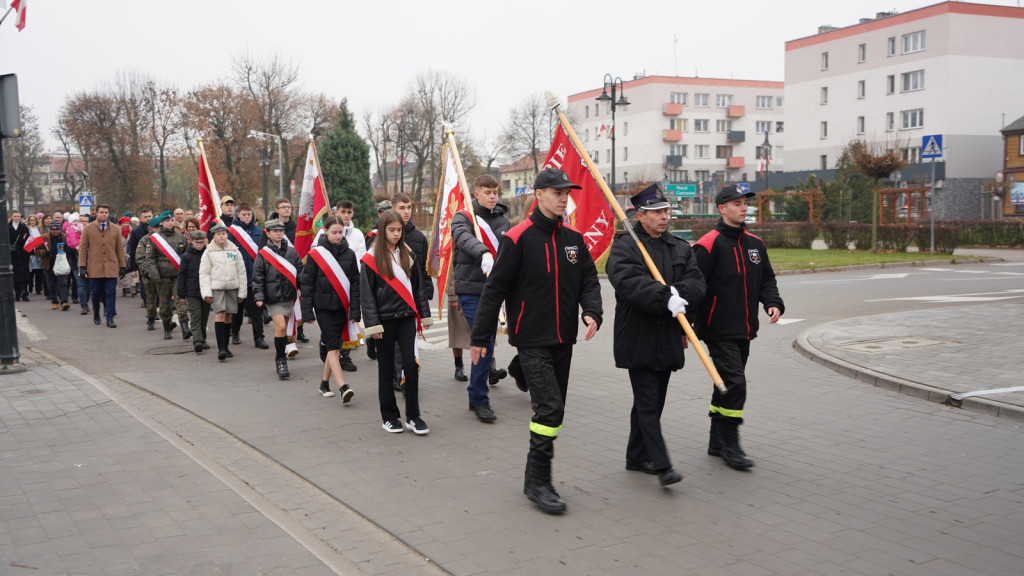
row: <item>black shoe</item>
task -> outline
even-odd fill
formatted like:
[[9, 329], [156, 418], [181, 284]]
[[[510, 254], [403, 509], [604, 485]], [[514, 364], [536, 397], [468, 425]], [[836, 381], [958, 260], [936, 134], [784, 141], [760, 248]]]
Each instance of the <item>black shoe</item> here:
[[490, 370], [489, 375], [489, 385], [495, 385], [502, 379], [506, 378], [508, 374], [505, 369], [498, 369], [496, 370]]
[[376, 346], [371, 336], [366, 338], [367, 350], [367, 355], [370, 360], [377, 360]]
[[654, 467], [654, 463], [649, 461], [640, 461], [626, 460], [626, 470], [631, 471], [637, 471], [652, 475], [658, 475], [659, 473]]
[[88, 308], [82, 308], [80, 314], [81, 315], [88, 315], [90, 311]]
[[507, 372], [514, 378], [517, 388], [524, 392], [528, 392], [528, 385], [517, 356], [509, 363]]
[[166, 340], [171, 340], [173, 337], [170, 329], [165, 328], [163, 339]]
[[[72, 296], [72, 303], [77, 304], [79, 303], [79, 300], [77, 296]], [[27, 296], [25, 296], [25, 301], [27, 301]]]
[[527, 481], [524, 485], [524, 493], [530, 501], [536, 503], [541, 510], [546, 513], [555, 515], [564, 513], [567, 507], [553, 487], [548, 483], [542, 483], [534, 481]]
[[236, 345], [240, 345], [241, 343], [240, 335], [238, 331], [232, 331], [231, 334], [231, 344]]
[[403, 383], [403, 382], [400, 377], [396, 377], [393, 381], [393, 389], [396, 391], [400, 392], [404, 392]]
[[462, 382], [468, 381], [468, 377], [465, 373], [463, 366], [455, 366], [454, 380]]
[[218, 354], [218, 360], [222, 361], [226, 359], [227, 358], [227, 354], [226, 350], [222, 349], [219, 349]]
[[753, 467], [754, 463], [745, 453], [738, 444], [729, 445], [724, 443], [721, 452], [721, 457], [727, 466], [736, 470], [744, 471]]
[[342, 403], [349, 403], [354, 395], [354, 390], [353, 392], [347, 384], [343, 384], [339, 391], [341, 395]]
[[255, 347], [259, 349], [268, 349], [268, 345], [263, 337], [257, 337], [254, 342]]
[[94, 323], [95, 325], [99, 325], [101, 324], [101, 320], [99, 315], [98, 314], [94, 314], [94, 319], [93, 317]]
[[297, 340], [303, 343], [308, 343], [310, 340], [304, 335], [304, 331], [302, 327], [299, 327], [297, 331], [297, 337], [296, 335]]
[[155, 318], [148, 318], [147, 321], [147, 330], [151, 331], [155, 330]]
[[709, 440], [707, 451], [708, 455], [717, 457], [721, 455], [721, 441], [719, 435], [719, 422], [716, 420], [712, 420], [710, 425]]
[[201, 342], [202, 349], [205, 350], [209, 350], [211, 347], [205, 340]]
[[320, 384], [319, 391], [322, 396], [326, 398], [334, 397], [335, 393], [330, 389], [329, 381], [322, 380]]
[[106, 325], [109, 328], [115, 328], [117, 327], [116, 323], [112, 320], [107, 320]]
[[225, 347], [225, 353], [227, 358], [233, 358], [234, 356], [233, 354], [228, 347]]
[[198, 341], [193, 343], [194, 352], [198, 354], [200, 353], [204, 350], [203, 343]]
[[672, 468], [669, 468], [658, 473], [661, 486], [666, 486], [680, 482], [683, 478], [683, 474]]
[[357, 371], [357, 367], [350, 358], [346, 357], [341, 357], [340, 363], [342, 370], [345, 371], [353, 372]]
[[496, 416], [489, 404], [490, 403], [484, 404], [476, 405], [471, 402], [470, 401], [469, 408], [475, 412], [476, 416], [481, 422], [488, 423], [494, 422], [496, 420]]
[[183, 325], [181, 326], [182, 330], [182, 338], [183, 340], [187, 340], [192, 338], [192, 332], [187, 326]]
[[277, 374], [280, 379], [285, 379], [290, 377], [286, 358], [276, 358], [276, 370]]

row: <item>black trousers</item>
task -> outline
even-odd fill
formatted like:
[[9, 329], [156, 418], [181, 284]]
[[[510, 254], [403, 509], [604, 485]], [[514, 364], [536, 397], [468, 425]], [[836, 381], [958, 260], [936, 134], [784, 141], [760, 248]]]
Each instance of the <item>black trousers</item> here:
[[[383, 335], [377, 342], [378, 350], [393, 350], [397, 344], [401, 352], [402, 362], [401, 368], [405, 371], [404, 393], [406, 418], [417, 418], [421, 415], [418, 399], [418, 371], [415, 359], [416, 316], [410, 316], [402, 319], [382, 321]], [[390, 354], [378, 354], [378, 390], [381, 415], [383, 421], [400, 419], [401, 415], [395, 398], [396, 393], [393, 387], [393, 382], [395, 375], [394, 356]]]
[[668, 384], [671, 374], [670, 370], [657, 371], [639, 368], [628, 369], [634, 400], [630, 416], [630, 432], [626, 452], [626, 459], [637, 462], [654, 462], [654, 470], [662, 470], [672, 467], [661, 429], [660, 421], [666, 400]]
[[[249, 285], [247, 291], [247, 295], [244, 302], [236, 314], [232, 317], [231, 330], [234, 333], [240, 330], [243, 320], [243, 316], [246, 315], [250, 318], [254, 340], [260, 338], [264, 338], [264, 328], [262, 310], [256, 306], [251, 285]], [[241, 313], [243, 305], [245, 314]]]
[[561, 428], [563, 420], [573, 349], [572, 345], [562, 345], [534, 348], [519, 348], [518, 353], [523, 372], [529, 386], [533, 415], [530, 425], [530, 451], [531, 457], [550, 461], [554, 455], [553, 443]]
[[727, 340], [723, 341], [706, 341], [709, 354], [728, 391], [724, 395], [714, 388], [708, 415], [714, 420], [718, 420], [724, 423], [739, 425], [743, 423], [743, 412], [747, 391], [745, 375], [745, 367], [749, 354], [750, 340]]

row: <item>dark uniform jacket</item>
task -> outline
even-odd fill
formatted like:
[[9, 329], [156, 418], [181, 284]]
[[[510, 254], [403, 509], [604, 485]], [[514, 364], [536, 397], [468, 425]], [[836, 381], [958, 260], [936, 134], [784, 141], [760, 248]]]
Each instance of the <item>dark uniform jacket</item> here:
[[[418, 310], [412, 309], [387, 282], [363, 262], [359, 276], [361, 313], [367, 337], [382, 330], [373, 328], [381, 326], [382, 321], [400, 319], [415, 315], [417, 310], [421, 318], [430, 318], [429, 300], [425, 296], [423, 288], [424, 283], [422, 267], [413, 254], [411, 269], [409, 276], [412, 289], [412, 295]], [[381, 258], [374, 255], [375, 261]], [[393, 262], [393, 266], [398, 266]]]
[[148, 235], [150, 228], [148, 223], [141, 224], [133, 229], [132, 229], [126, 242], [126, 250], [128, 269], [129, 273], [139, 270], [136, 258], [136, 253], [140, 240]]
[[[179, 273], [179, 269], [176, 269], [172, 263], [156, 245], [156, 240], [149, 238], [152, 245], [148, 250], [136, 254], [136, 262], [142, 274], [154, 281], [163, 278], [175, 278]], [[184, 253], [188, 245], [181, 232], [173, 228], [164, 230], [162, 227], [153, 233], [161, 236], [179, 256]]]
[[206, 247], [198, 251], [194, 246], [189, 245], [184, 254], [182, 254], [179, 272], [177, 280], [177, 294], [178, 298], [184, 298], [189, 297], [200, 298], [202, 297], [200, 288], [199, 271], [201, 260]]
[[[340, 311], [344, 308], [336, 290], [315, 259], [308, 255], [300, 279], [302, 316], [304, 320], [315, 321], [315, 310]], [[348, 317], [350, 321], [360, 321], [359, 288], [360, 287], [359, 266], [354, 252], [349, 248], [347, 240], [343, 238], [339, 244], [331, 244], [325, 235], [321, 235], [318, 245], [326, 248], [337, 262], [350, 284]]]
[[[475, 229], [468, 213], [460, 212], [451, 218], [451, 232], [454, 245], [454, 259], [453, 274], [456, 295], [480, 296], [487, 278], [480, 267], [482, 256], [489, 251], [486, 245], [475, 237]], [[506, 216], [507, 207], [499, 203], [491, 210], [481, 207], [475, 199], [473, 203], [475, 214], [487, 223], [500, 242], [501, 237], [509, 230], [510, 224]]]
[[424, 234], [416, 228], [411, 219], [404, 226], [404, 241], [412, 251], [416, 261], [416, 264], [422, 274], [424, 297], [429, 301], [433, 299], [434, 295], [434, 288], [429, 275], [426, 269], [426, 264], [428, 256], [428, 241]]
[[[258, 253], [253, 268], [252, 286], [254, 301], [262, 301], [266, 303], [293, 302], [296, 296], [296, 289], [288, 278], [284, 275], [262, 255]], [[278, 248], [267, 242], [266, 247], [274, 251], [294, 266], [296, 273], [296, 282], [301, 278], [303, 266], [294, 247], [283, 240]]]
[[639, 223], [634, 229], [667, 284], [663, 285], [654, 279], [643, 259], [636, 242], [626, 233], [618, 234], [612, 245], [606, 268], [609, 280], [615, 290], [616, 302], [613, 347], [615, 363], [618, 368], [643, 368], [653, 370], [678, 370], [684, 366], [683, 329], [679, 322], [668, 310], [668, 302], [671, 294], [669, 286], [675, 287], [680, 296], [688, 302], [687, 311], [695, 309], [703, 300], [706, 286], [690, 245], [685, 241], [667, 232], [653, 239]]
[[703, 340], [751, 340], [755, 338], [759, 327], [758, 306], [759, 301], [765, 308], [776, 307], [782, 314], [785, 309], [768, 256], [765, 244], [760, 238], [746, 231], [745, 226], [731, 228], [720, 219], [715, 228], [703, 236], [693, 247], [697, 262], [707, 284], [705, 299], [694, 313], [696, 333]]
[[577, 310], [582, 307], [582, 315], [590, 316], [600, 325], [602, 318], [600, 286], [595, 265], [582, 234], [563, 224], [562, 217], [551, 221], [536, 208], [528, 218], [507, 232], [500, 240], [497, 258], [482, 294], [471, 336], [471, 345], [486, 347], [495, 332], [500, 305], [505, 301], [508, 322], [509, 344], [518, 347], [541, 347], [575, 343], [579, 325]]

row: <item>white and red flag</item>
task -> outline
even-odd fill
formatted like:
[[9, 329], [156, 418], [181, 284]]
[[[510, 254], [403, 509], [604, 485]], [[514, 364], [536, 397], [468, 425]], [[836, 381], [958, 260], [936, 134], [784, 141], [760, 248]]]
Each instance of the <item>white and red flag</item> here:
[[16, 28], [20, 31], [25, 28], [26, 18], [26, 8], [27, 0], [13, 0], [8, 11], [14, 11], [16, 15]]
[[199, 188], [198, 195], [200, 206], [199, 222], [200, 221], [200, 230], [207, 231], [220, 216], [220, 199], [211, 173], [209, 169], [209, 164], [201, 138], [198, 143], [200, 148], [199, 169]]
[[23, 248], [25, 252], [32, 253], [34, 249], [44, 244], [45, 239], [41, 233], [33, 227], [29, 227], [30, 236]]
[[[466, 209], [466, 194], [461, 190], [459, 178], [453, 155], [446, 141], [442, 149], [442, 176], [436, 206], [427, 261], [427, 271], [437, 278], [439, 301], [443, 301], [447, 283], [451, 268], [453, 244], [451, 229], [451, 220], [456, 213]], [[444, 308], [439, 305], [439, 310]]]
[[310, 138], [304, 177], [300, 198], [295, 239], [295, 247], [300, 259], [304, 259], [311, 248], [313, 240], [323, 224], [323, 220], [330, 215], [329, 201], [323, 180], [318, 157], [314, 141]]

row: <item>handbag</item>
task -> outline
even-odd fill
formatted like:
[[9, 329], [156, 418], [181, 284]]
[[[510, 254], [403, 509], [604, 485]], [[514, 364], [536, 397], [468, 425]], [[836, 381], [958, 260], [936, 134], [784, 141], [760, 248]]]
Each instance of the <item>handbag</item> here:
[[62, 253], [57, 253], [53, 271], [55, 276], [69, 275], [71, 270], [66, 254], [62, 252]]

